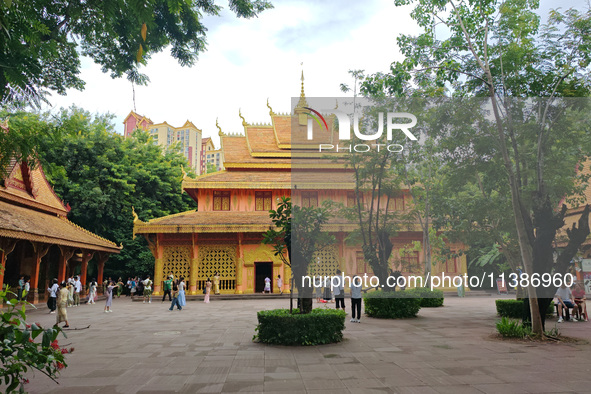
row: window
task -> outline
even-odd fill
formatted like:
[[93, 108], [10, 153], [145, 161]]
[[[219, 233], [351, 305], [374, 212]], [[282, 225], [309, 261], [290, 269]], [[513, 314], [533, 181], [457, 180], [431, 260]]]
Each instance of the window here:
[[420, 264], [419, 257], [419, 251], [411, 251], [409, 252], [401, 253], [400, 256], [402, 268], [403, 271], [413, 273], [422, 273], [422, 268]]
[[454, 258], [447, 259], [445, 263], [445, 272], [448, 273], [457, 273], [458, 271], [458, 264], [457, 257], [452, 257]]
[[230, 209], [230, 192], [228, 191], [214, 191], [213, 194], [214, 194], [213, 201], [213, 210], [216, 211], [229, 211]]
[[365, 261], [363, 252], [359, 250], [356, 254], [356, 260], [357, 274], [361, 276], [365, 275], [363, 274], [373, 275], [373, 272], [371, 267], [369, 263]]
[[[354, 192], [348, 192], [347, 197], [347, 207], [351, 208], [353, 207], [357, 207], [357, 200], [356, 193]], [[360, 191], [360, 200], [363, 210], [363, 196]]]
[[258, 211], [268, 211], [272, 209], [272, 192], [268, 191], [259, 191], [255, 192], [255, 210]]
[[388, 208], [389, 211], [403, 211], [404, 209], [404, 199], [401, 195], [400, 197], [391, 197], [389, 201]]
[[302, 207], [318, 207], [318, 193], [316, 192], [302, 192]]

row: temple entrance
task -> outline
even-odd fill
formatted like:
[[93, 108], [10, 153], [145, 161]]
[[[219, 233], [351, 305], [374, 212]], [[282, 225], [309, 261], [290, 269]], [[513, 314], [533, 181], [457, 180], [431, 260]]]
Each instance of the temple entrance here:
[[273, 290], [273, 269], [272, 262], [255, 262], [255, 293], [261, 293], [264, 291], [265, 283], [265, 278], [268, 277], [271, 279], [271, 293]]

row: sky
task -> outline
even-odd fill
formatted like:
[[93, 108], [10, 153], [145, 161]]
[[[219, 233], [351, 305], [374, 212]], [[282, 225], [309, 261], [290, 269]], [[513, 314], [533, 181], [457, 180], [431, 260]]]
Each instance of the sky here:
[[[176, 127], [182, 126], [186, 120], [190, 120], [219, 146], [215, 119], [226, 134], [243, 132], [239, 110], [249, 123], [270, 123], [267, 105], [267, 99], [275, 112], [289, 112], [291, 99], [300, 95], [302, 69], [304, 73], [305, 92], [308, 97], [344, 97], [339, 87], [341, 83], [354, 84], [348, 70], [364, 69], [367, 73], [388, 72], [391, 62], [402, 59], [396, 44], [396, 37], [402, 34], [417, 35], [420, 31], [410, 16], [411, 6], [395, 7], [392, 0], [274, 0], [274, 9], [264, 11], [257, 19], [238, 19], [229, 9], [224, 9], [219, 16], [206, 16], [203, 23], [209, 30], [207, 35], [208, 49], [202, 53], [193, 67], [182, 67], [171, 57], [168, 50], [154, 55], [142, 70], [152, 81], [146, 86], [136, 86], [136, 112], [149, 118], [156, 123], [166, 122]], [[84, 91], [68, 90], [66, 96], [53, 95], [49, 98], [52, 111], [75, 105], [93, 113], [110, 113], [115, 115], [117, 132], [123, 133], [123, 120], [133, 108], [132, 85], [125, 78], [113, 79], [89, 58], [83, 58], [80, 77], [87, 83]], [[562, 6], [554, 1], [541, 1], [542, 15], [550, 8]], [[564, 6], [573, 6], [584, 1], [574, 0], [565, 2]]]
[[[399, 33], [419, 33], [409, 15], [409, 7], [394, 7], [392, 0], [341, 0], [327, 1], [275, 0], [273, 9], [264, 11], [257, 19], [239, 19], [227, 8], [218, 17], [206, 17], [203, 23], [209, 30], [207, 35], [208, 47], [193, 67], [181, 67], [167, 50], [153, 56], [143, 71], [152, 80], [147, 87], [136, 87], [136, 112], [149, 118], [156, 123], [167, 121], [171, 126], [180, 127], [188, 119], [203, 131], [203, 137], [214, 136], [214, 142], [218, 142], [216, 118], [225, 134], [243, 132], [239, 109], [248, 123], [270, 123], [267, 99], [275, 112], [290, 112], [290, 98], [299, 96], [301, 87], [301, 73], [303, 69], [306, 95], [320, 97], [344, 96], [339, 87], [341, 83], [354, 84], [348, 72], [352, 69], [364, 69], [368, 72], [387, 71], [391, 62], [400, 59], [395, 40]], [[94, 113], [110, 113], [116, 116], [117, 131], [123, 133], [123, 120], [133, 108], [132, 85], [125, 79], [113, 79], [89, 59], [84, 57], [80, 77], [87, 83], [84, 91], [68, 90], [66, 96], [53, 95], [49, 98], [53, 110], [74, 105]]]

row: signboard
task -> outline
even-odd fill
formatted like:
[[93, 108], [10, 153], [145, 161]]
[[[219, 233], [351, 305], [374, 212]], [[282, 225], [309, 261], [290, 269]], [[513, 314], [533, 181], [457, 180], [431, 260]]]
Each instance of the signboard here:
[[508, 294], [506, 283], [504, 283], [503, 279], [499, 278], [497, 280], [496, 278], [496, 283], [498, 291], [498, 294], [503, 294], [501, 293]]
[[591, 259], [582, 259], [581, 262], [581, 267], [583, 272], [587, 272], [591, 273]]

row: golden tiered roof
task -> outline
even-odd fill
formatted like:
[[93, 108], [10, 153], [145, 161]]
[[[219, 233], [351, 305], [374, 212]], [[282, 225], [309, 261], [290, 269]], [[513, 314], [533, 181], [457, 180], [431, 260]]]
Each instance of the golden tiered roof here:
[[100, 251], [119, 253], [121, 247], [108, 240], [82, 228], [67, 219], [67, 214], [70, 210], [55, 193], [47, 180], [40, 164], [32, 169], [25, 163], [20, 163], [13, 160], [7, 170], [0, 188], [0, 237], [19, 239]]

